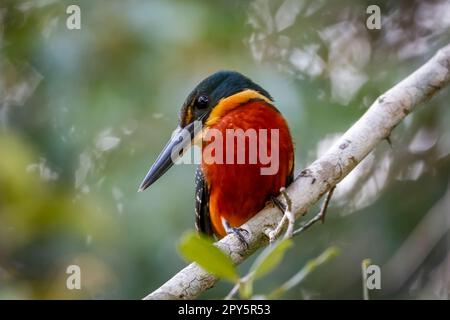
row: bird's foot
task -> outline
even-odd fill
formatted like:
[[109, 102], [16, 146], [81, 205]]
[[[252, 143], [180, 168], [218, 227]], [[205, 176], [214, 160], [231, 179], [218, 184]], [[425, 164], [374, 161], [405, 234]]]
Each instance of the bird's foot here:
[[247, 250], [249, 247], [249, 245], [245, 238], [243, 234], [244, 232], [248, 234], [249, 234], [249, 231], [245, 229], [238, 227], [232, 227], [227, 220], [222, 217], [222, 224], [227, 234], [233, 234], [237, 236], [237, 237], [240, 241], [245, 247]]

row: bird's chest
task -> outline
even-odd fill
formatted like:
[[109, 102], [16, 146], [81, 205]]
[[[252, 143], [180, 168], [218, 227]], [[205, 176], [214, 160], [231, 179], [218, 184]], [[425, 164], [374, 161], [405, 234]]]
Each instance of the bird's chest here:
[[[281, 140], [290, 140], [288, 129], [283, 119], [278, 120], [279, 114], [275, 111], [255, 105], [250, 105], [232, 112], [206, 131], [203, 138], [202, 161], [201, 167], [210, 191], [209, 205], [211, 218], [216, 231], [222, 232], [220, 217], [224, 217], [233, 226], [238, 226], [249, 219], [262, 208], [270, 195], [276, 195], [281, 187], [285, 185], [288, 169], [287, 150]], [[289, 151], [292, 156], [292, 144]]]

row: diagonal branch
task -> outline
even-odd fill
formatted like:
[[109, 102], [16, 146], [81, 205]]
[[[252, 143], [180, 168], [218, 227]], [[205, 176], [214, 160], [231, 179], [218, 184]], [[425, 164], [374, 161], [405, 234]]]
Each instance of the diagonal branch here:
[[[427, 63], [378, 98], [361, 118], [321, 157], [311, 164], [308, 168], [304, 169], [287, 190], [292, 200], [292, 211], [297, 218], [339, 182], [360, 162], [371, 152], [380, 141], [389, 138], [391, 132], [405, 116], [415, 109], [419, 104], [429, 99], [450, 82], [450, 44], [439, 50]], [[269, 239], [266, 235], [271, 231], [275, 230], [284, 215], [276, 207], [266, 207], [242, 227], [249, 231], [247, 239], [249, 247], [245, 248], [234, 235], [230, 235], [218, 241], [216, 245], [229, 255], [236, 264], [241, 263], [257, 249], [268, 244]], [[159, 288], [143, 299], [192, 299], [213, 286], [219, 280], [193, 263], [179, 272]]]

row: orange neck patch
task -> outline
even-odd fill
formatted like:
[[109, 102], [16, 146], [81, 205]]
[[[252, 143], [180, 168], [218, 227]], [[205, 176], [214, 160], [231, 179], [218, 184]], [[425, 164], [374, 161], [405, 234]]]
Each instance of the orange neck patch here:
[[272, 101], [263, 95], [253, 90], [247, 89], [226, 98], [220, 100], [218, 104], [214, 107], [205, 123], [207, 127], [213, 126], [215, 124], [220, 121], [221, 118], [230, 111], [246, 103], [252, 99], [258, 99], [263, 100], [270, 104], [274, 103]]

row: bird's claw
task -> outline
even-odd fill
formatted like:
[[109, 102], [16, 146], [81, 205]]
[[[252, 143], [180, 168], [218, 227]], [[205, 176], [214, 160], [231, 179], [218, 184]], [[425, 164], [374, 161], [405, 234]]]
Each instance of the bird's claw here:
[[247, 250], [249, 247], [249, 245], [242, 233], [245, 232], [248, 234], [249, 233], [248, 230], [241, 228], [235, 228], [233, 226], [229, 232], [227, 230], [227, 234], [233, 234], [237, 236], [237, 237], [240, 241], [245, 247]]
[[287, 208], [285, 204], [280, 200], [277, 197], [271, 196], [270, 200], [274, 206], [281, 210], [283, 212], [285, 212]]
[[223, 218], [222, 219], [222, 223], [226, 233], [229, 234], [234, 234], [245, 247], [247, 250], [249, 247], [249, 245], [242, 233], [244, 232], [248, 234], [249, 234], [249, 231], [245, 229], [238, 227], [231, 227], [231, 226], [228, 221]]

